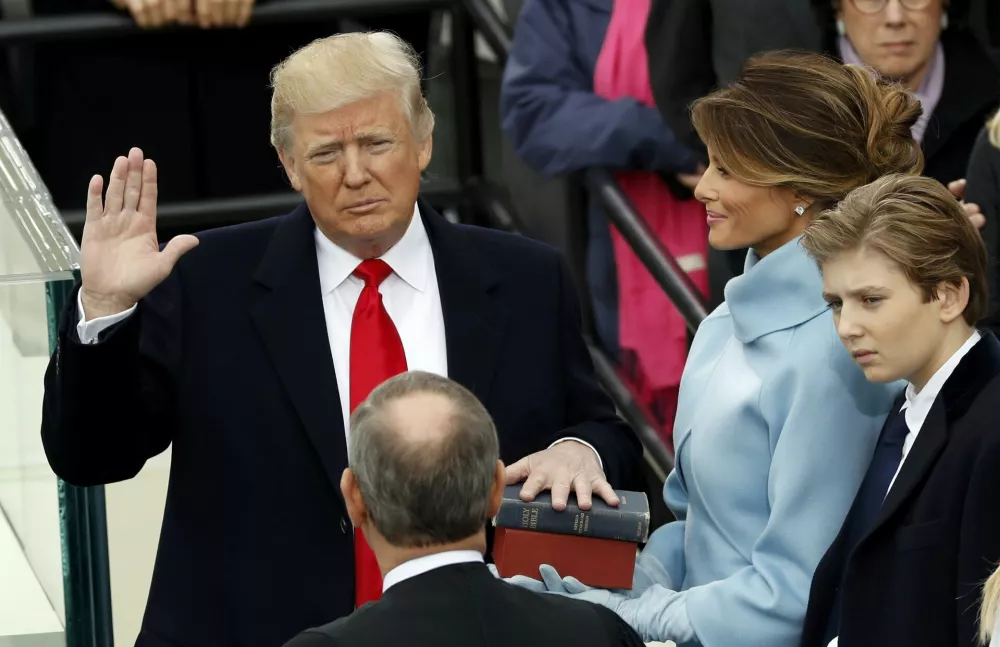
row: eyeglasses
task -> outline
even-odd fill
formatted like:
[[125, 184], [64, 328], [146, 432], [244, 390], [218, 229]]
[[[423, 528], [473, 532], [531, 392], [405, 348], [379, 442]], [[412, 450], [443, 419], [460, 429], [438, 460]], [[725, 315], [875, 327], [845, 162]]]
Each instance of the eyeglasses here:
[[[854, 7], [860, 12], [866, 14], [875, 14], [881, 12], [886, 6], [889, 0], [851, 0]], [[931, 4], [932, 0], [900, 0], [901, 5], [906, 9], [911, 10], [918, 10], [925, 9]]]

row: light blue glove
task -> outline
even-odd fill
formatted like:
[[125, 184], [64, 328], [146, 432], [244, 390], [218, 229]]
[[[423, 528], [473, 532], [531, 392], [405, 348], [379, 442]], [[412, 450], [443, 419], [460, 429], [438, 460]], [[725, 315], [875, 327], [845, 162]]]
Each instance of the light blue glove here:
[[611, 590], [588, 587], [572, 577], [561, 578], [553, 567], [544, 564], [539, 568], [542, 582], [522, 576], [507, 579], [510, 583], [537, 591], [558, 594], [604, 606], [617, 614], [636, 631], [645, 642], [672, 640], [677, 643], [687, 643], [695, 639], [695, 634], [688, 618], [684, 594], [670, 590], [652, 579], [663, 574], [648, 560], [642, 572], [642, 583], [647, 585], [641, 590]]
[[[675, 588], [667, 570], [651, 551], [642, 551], [637, 558], [631, 590], [623, 589], [614, 591], [619, 594], [629, 598], [636, 597], [651, 586], [658, 585], [671, 590]], [[518, 575], [504, 580], [509, 583], [538, 592], [546, 592], [566, 595], [567, 591], [563, 581], [554, 568], [548, 565], [542, 565], [540, 569], [541, 581], [525, 576]], [[495, 576], [499, 577], [494, 565], [489, 565]], [[572, 579], [580, 586], [586, 586], [571, 577], [566, 579]]]

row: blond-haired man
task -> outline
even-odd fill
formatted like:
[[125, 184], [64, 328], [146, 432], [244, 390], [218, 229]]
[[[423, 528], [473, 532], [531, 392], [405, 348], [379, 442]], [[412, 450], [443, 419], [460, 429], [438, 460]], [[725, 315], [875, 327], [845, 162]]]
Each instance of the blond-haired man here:
[[277, 645], [303, 629], [346, 615], [382, 592], [379, 568], [361, 533], [354, 533], [337, 486], [347, 463], [345, 436], [350, 413], [380, 382], [409, 369], [445, 375], [472, 390], [496, 420], [509, 482], [525, 480], [524, 497], [551, 487], [556, 500], [565, 500], [571, 487], [585, 503], [593, 493], [614, 501], [611, 485], [626, 487], [637, 469], [639, 445], [596, 382], [579, 329], [578, 304], [565, 265], [556, 252], [526, 239], [448, 223], [418, 198], [421, 174], [431, 159], [433, 117], [420, 92], [418, 59], [404, 42], [388, 33], [352, 34], [318, 40], [293, 54], [273, 71], [271, 139], [289, 178], [306, 203], [286, 216], [171, 240], [161, 251], [155, 236], [156, 166], [136, 148], [115, 162], [103, 201], [101, 176], [91, 179], [82, 249], [82, 284], [60, 330], [58, 349], [47, 373], [43, 436], [50, 463], [62, 479], [84, 486], [134, 477], [147, 459], [173, 444], [171, 482], [150, 596], [138, 645]]

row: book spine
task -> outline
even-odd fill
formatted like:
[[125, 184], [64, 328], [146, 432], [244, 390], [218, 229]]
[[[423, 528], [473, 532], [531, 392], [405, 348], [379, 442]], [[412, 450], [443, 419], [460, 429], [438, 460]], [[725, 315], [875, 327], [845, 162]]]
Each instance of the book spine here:
[[585, 536], [637, 543], [645, 543], [649, 529], [649, 515], [612, 509], [593, 509], [584, 511], [575, 505], [568, 505], [564, 511], [555, 511], [550, 503], [537, 501], [529, 502], [508, 499], [503, 502], [496, 518], [496, 526], [552, 533]]

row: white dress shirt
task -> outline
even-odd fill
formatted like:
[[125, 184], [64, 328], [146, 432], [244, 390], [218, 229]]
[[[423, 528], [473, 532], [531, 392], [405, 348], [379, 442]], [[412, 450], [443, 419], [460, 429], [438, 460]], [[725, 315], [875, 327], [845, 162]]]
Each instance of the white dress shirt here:
[[970, 337], [933, 375], [924, 387], [918, 392], [912, 384], [907, 385], [905, 395], [905, 401], [901, 409], [905, 416], [908, 432], [904, 440], [901, 461], [896, 473], [890, 483], [889, 490], [891, 489], [934, 403], [943, 387], [963, 358], [981, 338], [981, 334], [975, 329]]
[[454, 550], [428, 555], [404, 562], [387, 573], [383, 580], [383, 593], [394, 585], [411, 578], [441, 567], [463, 563], [484, 563], [484, 556], [476, 550]]
[[[421, 370], [447, 377], [447, 352], [444, 320], [432, 248], [417, 205], [413, 217], [402, 239], [381, 257], [394, 271], [378, 286], [385, 308], [397, 329], [403, 346], [408, 370]], [[349, 435], [350, 407], [350, 336], [354, 310], [365, 282], [352, 274], [362, 260], [336, 245], [316, 228], [315, 233], [316, 249], [324, 312], [344, 422], [345, 434]], [[136, 305], [121, 313], [85, 321], [82, 297], [78, 292], [78, 319], [77, 332], [81, 343], [92, 344], [98, 341], [100, 333], [131, 315], [135, 311]], [[603, 470], [603, 462], [595, 447], [578, 438], [566, 437], [551, 444], [574, 440], [590, 448], [597, 457]]]
[[[444, 321], [432, 249], [417, 207], [403, 238], [380, 258], [394, 270], [379, 287], [383, 303], [399, 334], [404, 350], [408, 370], [419, 370], [447, 377], [447, 353]], [[315, 233], [317, 256], [325, 317], [345, 426], [349, 431], [350, 363], [350, 337], [354, 310], [365, 282], [352, 274], [362, 260], [336, 245], [317, 229]]]
[[[924, 387], [918, 392], [912, 384], [907, 385], [905, 393], [905, 401], [900, 410], [904, 415], [908, 430], [904, 442], [900, 464], [889, 486], [890, 491], [899, 474], [912, 447], [933, 405], [944, 385], [957, 367], [962, 359], [981, 338], [981, 334], [974, 330], [970, 337], [933, 375]], [[838, 647], [839, 637], [832, 640], [827, 647]]]
[[1000, 609], [998, 609], [997, 615], [992, 634], [991, 641], [989, 647], [1000, 647]]

